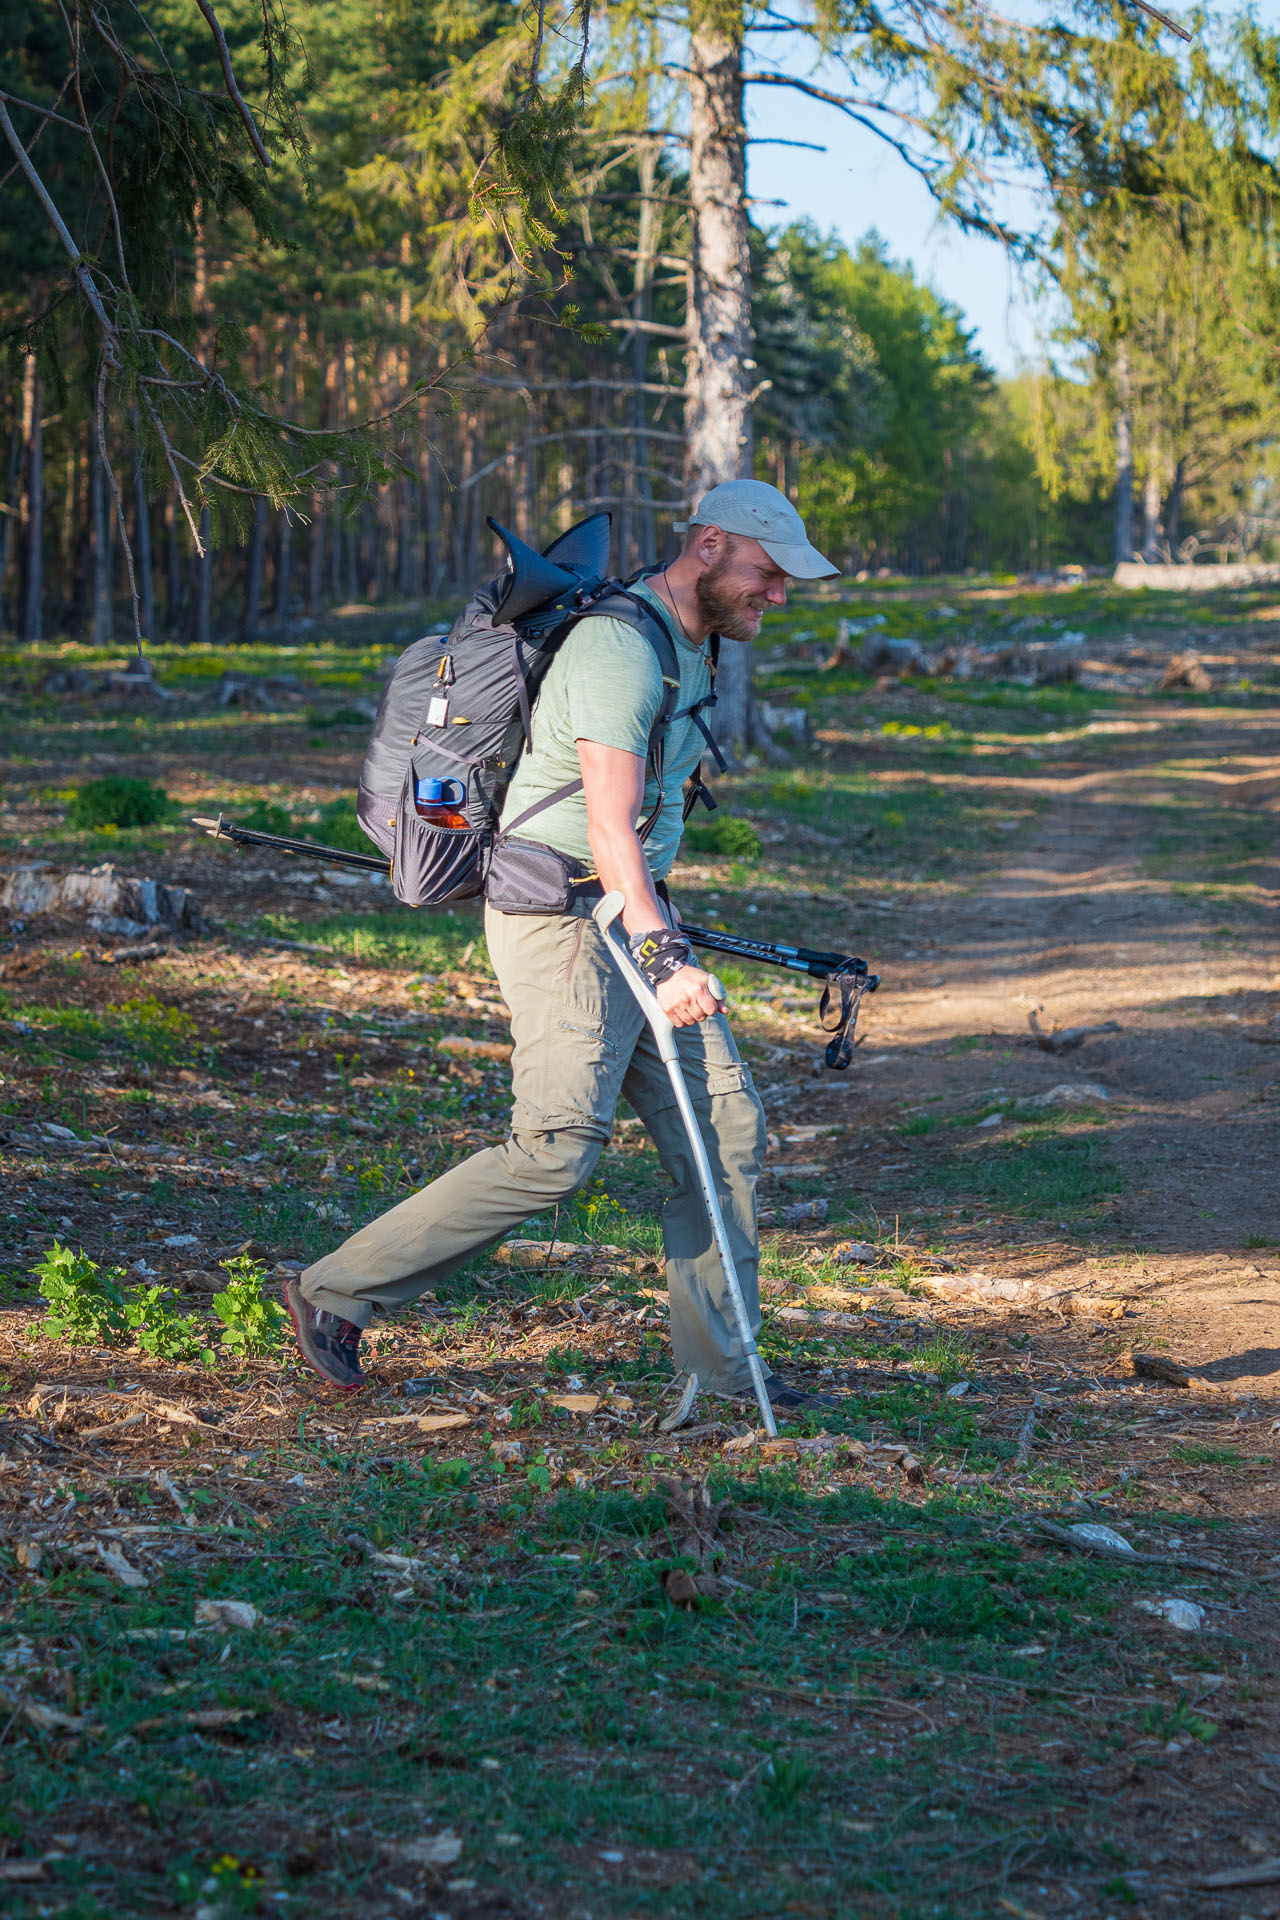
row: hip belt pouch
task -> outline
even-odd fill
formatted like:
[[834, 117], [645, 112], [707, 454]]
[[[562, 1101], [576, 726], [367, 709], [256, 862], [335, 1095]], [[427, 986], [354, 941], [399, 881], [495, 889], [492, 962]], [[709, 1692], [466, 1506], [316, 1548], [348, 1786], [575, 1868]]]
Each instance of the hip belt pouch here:
[[524, 839], [500, 836], [493, 844], [485, 887], [486, 900], [498, 911], [511, 914], [561, 914], [568, 909], [573, 885], [589, 876], [583, 863], [546, 845]]

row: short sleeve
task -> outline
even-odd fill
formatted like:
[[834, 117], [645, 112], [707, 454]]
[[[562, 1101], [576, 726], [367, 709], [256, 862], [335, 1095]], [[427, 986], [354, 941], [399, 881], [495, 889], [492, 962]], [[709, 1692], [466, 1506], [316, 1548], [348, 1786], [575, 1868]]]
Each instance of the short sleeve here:
[[601, 617], [585, 619], [574, 628], [561, 652], [567, 712], [572, 738], [622, 750], [643, 758], [647, 755], [650, 733], [661, 707], [663, 689], [659, 666], [650, 642], [631, 625], [614, 619]]

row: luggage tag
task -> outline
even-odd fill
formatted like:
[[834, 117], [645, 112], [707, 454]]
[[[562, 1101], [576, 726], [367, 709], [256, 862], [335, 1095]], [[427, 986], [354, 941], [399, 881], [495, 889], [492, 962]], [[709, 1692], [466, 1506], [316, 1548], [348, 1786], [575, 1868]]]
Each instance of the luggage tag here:
[[455, 678], [451, 656], [447, 654], [442, 657], [437, 670], [438, 690], [429, 698], [425, 722], [432, 726], [446, 726], [449, 719], [449, 697], [446, 690]]

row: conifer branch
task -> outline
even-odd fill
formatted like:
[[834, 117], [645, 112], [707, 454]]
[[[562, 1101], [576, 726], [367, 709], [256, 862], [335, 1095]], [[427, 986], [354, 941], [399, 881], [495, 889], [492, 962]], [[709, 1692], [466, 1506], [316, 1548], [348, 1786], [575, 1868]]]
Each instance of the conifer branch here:
[[222, 72], [226, 90], [242, 122], [257, 157], [264, 168], [271, 167], [271, 160], [251, 111], [244, 99], [236, 80], [224, 32], [209, 0], [196, 0], [196, 5], [209, 26], [214, 42]]
[[19, 136], [8, 113], [4, 100], [0, 98], [0, 129], [15, 155], [18, 164], [36, 195], [58, 239], [72, 263], [77, 281], [104, 334], [115, 347], [116, 329], [108, 315], [92, 274]]

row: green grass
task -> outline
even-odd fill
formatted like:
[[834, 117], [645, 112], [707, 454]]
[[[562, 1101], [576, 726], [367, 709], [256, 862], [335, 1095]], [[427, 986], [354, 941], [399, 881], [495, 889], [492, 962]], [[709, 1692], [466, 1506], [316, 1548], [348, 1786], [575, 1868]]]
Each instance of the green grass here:
[[965, 1153], [951, 1155], [930, 1172], [930, 1179], [944, 1192], [961, 1195], [1029, 1217], [1074, 1216], [1123, 1190], [1126, 1177], [1095, 1141], [1060, 1131], [1052, 1132], [1042, 1125], [1033, 1133], [1020, 1133], [998, 1143], [986, 1141]]
[[472, 949], [465, 964], [475, 973], [490, 971], [481, 921], [470, 913], [397, 907], [379, 907], [371, 911], [332, 914], [314, 921], [283, 910], [264, 914], [246, 924], [244, 932], [261, 937], [299, 941], [365, 964], [441, 972], [462, 966], [464, 951]]
[[1239, 1449], [1231, 1446], [1217, 1446], [1206, 1443], [1175, 1443], [1170, 1448], [1170, 1459], [1180, 1464], [1209, 1466], [1214, 1465], [1240, 1465], [1244, 1463], [1244, 1458]]
[[85, 1061], [113, 1055], [155, 1064], [174, 1064], [195, 1058], [197, 1051], [197, 1022], [183, 1010], [149, 995], [95, 1011], [81, 1007], [40, 1004], [6, 1007], [0, 997], [0, 1005], [17, 1027], [13, 1040], [20, 1051], [34, 1052], [38, 1058], [53, 1057]]
[[[444, 1879], [476, 1881], [478, 1898], [514, 1904], [565, 1899], [603, 1913], [750, 1920], [762, 1913], [985, 1917], [992, 1878], [1029, 1828], [1049, 1837], [1035, 1876], [1091, 1870], [1106, 1842], [1084, 1826], [1107, 1820], [1094, 1795], [1039, 1759], [1042, 1741], [1070, 1738], [1094, 1764], [1126, 1753], [1153, 1766], [1177, 1700], [1135, 1702], [1128, 1674], [1143, 1645], [1129, 1601], [1155, 1575], [1040, 1549], [1006, 1515], [939, 1498], [918, 1509], [860, 1491], [808, 1492], [785, 1470], [719, 1486], [737, 1505], [724, 1541], [730, 1597], [682, 1610], [664, 1596], [659, 1574], [678, 1563], [658, 1496], [603, 1491], [545, 1496], [537, 1441], [510, 1472], [442, 1460], [378, 1471], [322, 1440], [292, 1451], [306, 1484], [290, 1511], [255, 1527], [252, 1477], [207, 1490], [201, 1560], [153, 1562], [151, 1588], [129, 1593], [90, 1563], [68, 1563], [20, 1595], [10, 1621], [54, 1667], [74, 1672], [74, 1706], [87, 1731], [41, 1733], [20, 1718], [6, 1736], [22, 1778], [21, 1813], [6, 1817], [11, 1851], [39, 1855], [72, 1829], [83, 1844], [48, 1862], [40, 1888], [11, 1887], [12, 1911], [108, 1916], [190, 1910], [213, 1873], [229, 1914], [257, 1909], [249, 1895], [287, 1893], [286, 1911], [383, 1911], [387, 1881], [417, 1889], [420, 1911], [449, 1910]], [[200, 1597], [247, 1599], [265, 1616], [259, 1627], [181, 1640]], [[434, 1565], [417, 1583], [382, 1578], [348, 1543], [349, 1532]], [[445, 1831], [461, 1841], [457, 1862], [438, 1874], [412, 1865], [400, 1849]], [[169, 1519], [144, 1481], [120, 1482], [118, 1523]], [[62, 1683], [42, 1674], [29, 1692], [67, 1710]], [[201, 1732], [189, 1715], [234, 1716]], [[990, 1791], [992, 1773], [1008, 1776], [1013, 1796]], [[947, 1768], [937, 1768], [937, 1738], [945, 1728]], [[1100, 1703], [1082, 1719], [1077, 1696]]]

